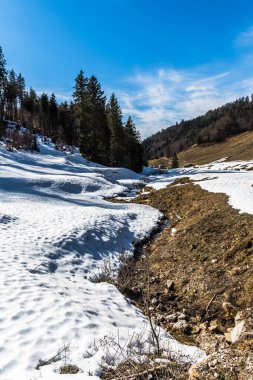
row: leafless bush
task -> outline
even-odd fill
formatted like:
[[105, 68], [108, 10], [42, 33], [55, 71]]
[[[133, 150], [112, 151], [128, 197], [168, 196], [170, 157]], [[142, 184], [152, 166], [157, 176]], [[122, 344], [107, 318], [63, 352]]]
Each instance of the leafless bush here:
[[[188, 379], [188, 374], [189, 364], [185, 364], [183, 356], [177, 358], [171, 353], [169, 348], [165, 350], [161, 347], [159, 327], [154, 324], [150, 311], [151, 305], [150, 282], [150, 268], [147, 255], [143, 261], [145, 282], [142, 292], [145, 313], [148, 319], [147, 329], [149, 324], [149, 335], [145, 330], [140, 333], [135, 333], [127, 338], [123, 343], [119, 336], [107, 335], [99, 343], [99, 347], [103, 349], [104, 353], [102, 369], [103, 367], [103, 379], [126, 380], [133, 380], [152, 379], [156, 380], [163, 379], [174, 379], [179, 380]], [[94, 282], [109, 282], [121, 288], [130, 286], [132, 279], [132, 274], [130, 261], [128, 252], [124, 249], [119, 257], [120, 267], [120, 277], [115, 276], [115, 272], [110, 259], [105, 260], [101, 268], [89, 279]]]
[[118, 265], [114, 266], [110, 257], [109, 257], [104, 260], [103, 261], [101, 267], [96, 270], [95, 270], [89, 278], [90, 281], [96, 283], [105, 282], [116, 285], [116, 286], [120, 287], [122, 280], [119, 283], [118, 269], [122, 269], [123, 267], [127, 266], [129, 258], [129, 253], [126, 249], [122, 249], [120, 253], [116, 258], [118, 262]]
[[66, 343], [68, 344], [65, 344], [61, 347], [58, 349], [57, 353], [48, 359], [41, 359], [39, 360], [37, 365], [36, 365], [35, 369], [39, 370], [40, 368], [40, 367], [51, 364], [51, 363], [56, 362], [60, 360], [64, 360], [65, 366], [67, 361], [70, 345], [70, 343]]
[[103, 379], [126, 380], [144, 380], [151, 379], [158, 380], [167, 379], [184, 380], [188, 378], [187, 374], [190, 365], [183, 362], [182, 358], [178, 357], [176, 362], [168, 350], [167, 349], [162, 358], [153, 350], [153, 346], [151, 343], [148, 345], [143, 343], [143, 336], [145, 332], [144, 330], [141, 334], [134, 334], [126, 339], [124, 344], [121, 343], [119, 338], [111, 335], [106, 337], [99, 342], [105, 353], [103, 360], [107, 365], [100, 365], [103, 369]]
[[89, 278], [90, 281], [94, 283], [98, 283], [105, 282], [113, 284], [116, 284], [117, 281], [116, 280], [115, 272], [113, 268], [112, 263], [110, 258], [106, 258], [108, 259], [104, 260], [101, 267], [95, 271], [93, 273]]

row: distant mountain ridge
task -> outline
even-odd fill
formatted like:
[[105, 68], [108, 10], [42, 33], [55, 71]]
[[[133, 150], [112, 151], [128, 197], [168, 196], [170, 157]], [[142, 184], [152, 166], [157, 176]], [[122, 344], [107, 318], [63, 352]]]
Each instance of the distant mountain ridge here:
[[253, 130], [253, 95], [250, 97], [244, 97], [213, 110], [208, 111], [206, 114], [187, 121], [182, 120], [181, 122], [160, 131], [144, 140], [142, 144], [145, 159], [148, 160], [165, 156], [168, 157], [185, 150], [195, 144], [202, 146], [208, 144], [208, 145], [225, 141], [228, 137], [237, 135], [247, 131]]

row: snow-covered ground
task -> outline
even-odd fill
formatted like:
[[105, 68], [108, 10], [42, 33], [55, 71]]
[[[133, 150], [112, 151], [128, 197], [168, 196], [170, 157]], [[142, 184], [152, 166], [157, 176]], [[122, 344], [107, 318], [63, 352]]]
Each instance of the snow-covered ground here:
[[[86, 161], [78, 154], [63, 153], [55, 150], [52, 145], [40, 142], [40, 153], [9, 152], [0, 146], [0, 355], [0, 380], [55, 379], [59, 377], [59, 369], [64, 363], [77, 365], [84, 372], [77, 375], [65, 375], [66, 378], [81, 379], [96, 377], [101, 371], [101, 364], [105, 364], [110, 359], [100, 343], [104, 337], [113, 335], [123, 343], [132, 337], [132, 346], [139, 345], [139, 340], [148, 345], [149, 327], [147, 320], [114, 286], [106, 283], [95, 284], [88, 279], [107, 257], [111, 258], [112, 265], [117, 266], [117, 258], [122, 251], [131, 251], [133, 241], [143, 238], [152, 231], [160, 217], [158, 210], [142, 205], [110, 203], [104, 199], [127, 191], [129, 187], [138, 185], [143, 177], [126, 169], [108, 168]], [[181, 345], [161, 330], [161, 340], [176, 353], [181, 352], [195, 361], [198, 354], [203, 354], [195, 348]], [[56, 355], [65, 344], [67, 348], [59, 360], [35, 370], [39, 360], [46, 360]]]
[[241, 161], [227, 162], [223, 160], [220, 160], [207, 165], [196, 166], [189, 168], [182, 168], [165, 171], [161, 174], [154, 176], [148, 167], [145, 174], [149, 174], [149, 185], [156, 189], [161, 189], [172, 183], [176, 180], [187, 176], [197, 183], [203, 188], [211, 192], [219, 192], [227, 194], [229, 197], [229, 202], [234, 208], [238, 209], [242, 212], [253, 214], [253, 161]]

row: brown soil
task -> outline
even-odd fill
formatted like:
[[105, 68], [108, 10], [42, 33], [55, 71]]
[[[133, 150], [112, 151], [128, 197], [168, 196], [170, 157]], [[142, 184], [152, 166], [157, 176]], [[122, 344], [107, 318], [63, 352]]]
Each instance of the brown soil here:
[[[136, 305], [144, 309], [144, 303], [143, 290], [146, 286], [147, 272], [147, 261], [150, 281], [151, 306], [150, 311], [157, 323], [170, 331], [174, 323], [168, 316], [176, 312], [180, 313], [184, 312], [187, 323], [187, 327], [173, 331], [173, 335], [178, 336], [185, 341], [198, 341], [199, 333], [206, 330], [222, 337], [227, 328], [233, 326], [235, 313], [253, 305], [253, 216], [246, 214], [241, 214], [230, 206], [226, 195], [208, 192], [187, 179], [181, 179], [167, 188], [144, 195], [138, 197], [134, 202], [150, 205], [162, 211], [171, 222], [156, 239], [144, 247], [144, 255], [137, 255], [122, 268], [120, 275], [120, 286], [124, 293], [131, 298]], [[176, 234], [171, 234], [172, 228], [176, 228]], [[168, 289], [168, 280], [172, 283]]]
[[[164, 229], [143, 245], [136, 246], [135, 256], [122, 266], [117, 284], [121, 291], [158, 324], [168, 331], [181, 342], [195, 344], [204, 349], [209, 356], [204, 362], [192, 367], [189, 372], [183, 371], [180, 378], [194, 380], [253, 380], [253, 216], [234, 209], [228, 204], [228, 198], [225, 194], [208, 192], [187, 178], [183, 178], [161, 190], [156, 191], [149, 188], [149, 194], [139, 196], [133, 202], [152, 206], [163, 212], [169, 222], [164, 224]], [[235, 325], [235, 316], [240, 315], [245, 323], [244, 334], [236, 343], [231, 344], [228, 338], [230, 329]], [[105, 378], [115, 377], [115, 373]]]

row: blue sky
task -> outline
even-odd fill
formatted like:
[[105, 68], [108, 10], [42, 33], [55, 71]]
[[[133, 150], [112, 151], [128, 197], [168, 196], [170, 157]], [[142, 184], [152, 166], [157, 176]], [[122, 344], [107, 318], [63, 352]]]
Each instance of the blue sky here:
[[131, 114], [143, 137], [147, 136], [182, 119], [191, 118], [238, 97], [253, 93], [253, 2], [247, 0], [241, 1], [229, 0], [176, 0], [47, 0], [0, 0], [0, 40], [8, 65], [24, 75], [28, 86], [32, 86], [36, 91], [55, 92], [59, 100], [69, 99], [75, 77], [82, 67], [87, 75], [96, 74], [108, 96], [113, 90], [118, 97], [125, 116]]

